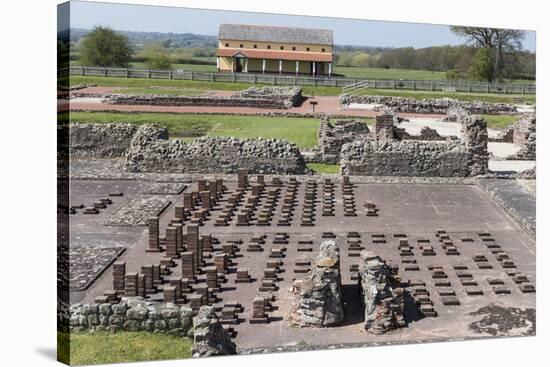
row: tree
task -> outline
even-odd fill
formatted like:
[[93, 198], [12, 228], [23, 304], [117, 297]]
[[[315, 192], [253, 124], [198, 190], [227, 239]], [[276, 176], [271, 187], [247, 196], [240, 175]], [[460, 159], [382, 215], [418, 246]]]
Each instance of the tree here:
[[474, 80], [484, 80], [491, 81], [495, 79], [493, 74], [494, 68], [494, 50], [488, 47], [479, 48], [474, 57], [474, 59], [470, 67], [469, 72], [470, 78]]
[[369, 63], [370, 55], [366, 53], [360, 53], [354, 56], [353, 55], [351, 62], [351, 66], [356, 67], [367, 67]]
[[162, 45], [157, 43], [152, 43], [154, 44], [149, 44], [144, 47], [143, 54], [145, 58], [145, 63], [148, 68], [153, 69], [170, 69], [172, 65], [172, 58], [168, 54]]
[[487, 48], [495, 51], [493, 70], [491, 81], [502, 77], [502, 71], [505, 66], [505, 53], [509, 53], [522, 50], [522, 42], [525, 37], [525, 31], [508, 29], [489, 28], [479, 27], [455, 26], [451, 26], [451, 31], [456, 34], [467, 39], [468, 43], [481, 48]]
[[109, 66], [115, 66], [126, 67], [131, 59], [132, 49], [126, 36], [117, 33], [111, 29], [106, 27], [96, 26], [93, 30], [84, 37], [81, 43], [80, 56], [80, 60], [83, 65], [100, 66], [104, 67]]

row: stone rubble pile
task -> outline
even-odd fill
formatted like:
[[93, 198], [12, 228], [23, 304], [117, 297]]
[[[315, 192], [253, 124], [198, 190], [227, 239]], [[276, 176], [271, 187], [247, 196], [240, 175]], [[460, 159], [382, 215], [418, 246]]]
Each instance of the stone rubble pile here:
[[365, 308], [365, 330], [370, 333], [379, 335], [407, 325], [404, 319], [404, 290], [400, 286], [400, 281], [397, 275], [397, 271], [396, 267], [389, 266], [379, 257], [370, 252], [364, 252], [362, 255], [362, 260], [359, 267], [359, 284], [362, 302]]
[[304, 100], [301, 87], [251, 87], [244, 90], [240, 91], [233, 96], [248, 99], [264, 99], [282, 101], [287, 108], [300, 106]]
[[167, 172], [190, 173], [236, 173], [238, 169], [245, 169], [252, 173], [269, 174], [304, 174], [310, 172], [299, 150], [295, 145], [282, 140], [272, 139], [240, 139], [229, 137], [205, 137], [194, 140], [191, 144], [176, 140], [155, 140], [149, 139], [137, 142], [134, 140], [127, 154], [124, 166], [127, 172]]
[[360, 96], [345, 94], [340, 95], [340, 105], [345, 106], [352, 104], [362, 104], [383, 105], [389, 107], [396, 112], [417, 113], [429, 113], [446, 114], [450, 108], [461, 108], [472, 114], [492, 114], [513, 113], [517, 112], [517, 106], [501, 103], [491, 103], [478, 101], [470, 102], [446, 98], [422, 99], [422, 100], [411, 98], [387, 96]]
[[516, 153], [506, 158], [508, 159], [515, 160], [536, 160], [536, 115], [533, 113], [524, 115], [517, 122], [510, 126], [503, 132], [503, 139], [510, 139], [511, 134], [511, 142], [521, 146], [520, 150]]
[[232, 342], [229, 333], [223, 327], [214, 311], [213, 307], [209, 306], [202, 306], [199, 310], [197, 316], [193, 319], [194, 333], [194, 343], [192, 349], [192, 357], [202, 357], [228, 355], [232, 355], [237, 354], [236, 344]]
[[322, 242], [320, 252], [311, 268], [311, 272], [302, 280], [296, 280], [293, 285], [292, 292], [293, 300], [290, 315], [290, 322], [295, 325], [303, 327], [320, 327], [331, 326], [339, 323], [344, 320], [344, 315], [342, 301], [342, 290], [340, 268], [340, 258], [338, 246], [333, 240], [327, 240]]

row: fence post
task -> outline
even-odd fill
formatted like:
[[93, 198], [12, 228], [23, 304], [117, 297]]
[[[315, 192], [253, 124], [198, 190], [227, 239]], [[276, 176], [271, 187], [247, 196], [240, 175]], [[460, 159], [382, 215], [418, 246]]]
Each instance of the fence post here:
[[257, 76], [255, 73], [253, 76], [253, 84], [257, 84]]
[[107, 68], [103, 67], [103, 77], [106, 77], [107, 73], [106, 69]]
[[236, 81], [236, 76], [234, 72], [232, 75], [232, 82], [235, 83]]
[[413, 81], [412, 89], [413, 91], [416, 90], [416, 81]]
[[193, 81], [194, 79], [193, 71], [190, 71], [190, 80]]
[[486, 90], [488, 94], [490, 91], [490, 87], [488, 82], [487, 84], [487, 87]]
[[151, 78], [151, 69], [147, 69], [148, 73], [148, 78]]
[[173, 72], [170, 68], [169, 73], [169, 79], [172, 80], [173, 78]]
[[81, 76], [85, 75], [84, 70], [84, 66], [81, 66], [81, 71], [80, 75], [83, 75]]
[[435, 82], [431, 81], [431, 86], [430, 87], [431, 91], [434, 91], [434, 83]]
[[125, 77], [128, 78], [129, 76], [129, 70], [127, 67], [125, 70]]
[[525, 87], [526, 86], [522, 85], [522, 92], [520, 93], [525, 94]]
[[395, 80], [392, 80], [392, 89], [396, 90], [394, 89], [396, 89]]

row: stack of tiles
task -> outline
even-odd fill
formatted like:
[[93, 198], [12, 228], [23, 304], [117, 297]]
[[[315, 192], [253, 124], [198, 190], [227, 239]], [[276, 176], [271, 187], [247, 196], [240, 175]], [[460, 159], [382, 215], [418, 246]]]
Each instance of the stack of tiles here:
[[217, 269], [218, 272], [223, 272], [224, 274], [227, 270], [228, 264], [228, 258], [227, 254], [223, 253], [224, 254], [218, 254], [214, 255], [213, 260], [214, 258], [214, 265]]
[[261, 297], [256, 297], [253, 301], [252, 314], [252, 318], [248, 321], [252, 324], [259, 323], [268, 323], [269, 319], [266, 313], [266, 302], [265, 298]]
[[356, 212], [354, 194], [353, 186], [350, 181], [349, 176], [343, 176], [342, 189], [343, 196], [344, 212], [344, 216], [351, 216], [353, 217], [357, 215]]
[[238, 170], [238, 189], [243, 190], [247, 188], [248, 186], [248, 172], [245, 170]]
[[195, 276], [194, 256], [193, 252], [187, 251], [188, 252], [184, 252], [181, 254], [182, 270], [182, 277], [187, 278], [190, 280], [194, 280]]
[[153, 276], [154, 271], [153, 270], [154, 266], [152, 265], [145, 265], [141, 267], [141, 271], [145, 278], [145, 290], [146, 294], [152, 294], [156, 293], [156, 287], [154, 283]]
[[193, 194], [189, 192], [183, 194], [183, 202], [184, 210], [187, 212], [189, 212], [193, 210], [194, 208], [194, 203]]
[[371, 202], [365, 202], [364, 207], [365, 205], [366, 212], [366, 216], [378, 216], [378, 211], [375, 204]]
[[176, 227], [172, 226], [168, 226], [166, 229], [166, 256], [172, 258], [178, 258], [177, 232], [177, 231]]
[[145, 275], [140, 273], [139, 275], [138, 273], [138, 293], [137, 295], [142, 298], [146, 298], [147, 294], [146, 296], [145, 279]]
[[301, 226], [313, 226], [315, 219], [316, 196], [317, 190], [317, 182], [309, 180], [306, 183], [303, 210], [301, 221]]
[[331, 179], [325, 179], [323, 185], [323, 193], [322, 212], [322, 216], [334, 216], [334, 199], [335, 201], [334, 194], [334, 186]]
[[187, 298], [189, 302], [189, 305], [195, 315], [199, 312], [198, 311], [203, 304], [202, 302], [203, 298], [201, 294], [190, 294]]
[[113, 264], [113, 290], [117, 291], [122, 292], [125, 290], [125, 280], [126, 266], [125, 262], [119, 261], [118, 261]]
[[175, 301], [174, 303], [180, 304], [185, 302], [185, 297], [182, 293], [182, 278], [176, 277], [172, 277], [168, 279], [168, 281], [169, 285], [175, 288], [174, 293], [175, 291]]
[[125, 276], [125, 288], [124, 292], [126, 297], [137, 297], [138, 295], [138, 273], [133, 272], [131, 273], [127, 273]]
[[202, 206], [201, 205], [202, 209], [208, 210], [212, 209], [211, 194], [211, 192], [209, 191], [200, 191], [200, 193], [199, 194]]
[[149, 236], [149, 246], [146, 251], [147, 252], [160, 252], [161, 250], [159, 242], [159, 218], [157, 217], [151, 217], [153, 218], [149, 218], [148, 222]]
[[176, 287], [172, 286], [166, 286], [165, 285], [163, 295], [164, 293], [164, 302], [167, 303], [171, 303], [176, 304], [177, 302], [177, 292]]
[[236, 272], [236, 276], [235, 283], [247, 283], [251, 282], [251, 278], [249, 273], [249, 269], [247, 268], [238, 268]]
[[218, 291], [219, 289], [218, 279], [217, 268], [216, 266], [209, 266], [203, 268], [206, 274], [206, 281], [208, 288], [209, 288], [215, 291]]
[[199, 273], [199, 268], [202, 263], [202, 253], [199, 242], [199, 227], [196, 225], [188, 225], [187, 227], [186, 242], [188, 251], [193, 253], [194, 258], [193, 261], [193, 268], [195, 273]]

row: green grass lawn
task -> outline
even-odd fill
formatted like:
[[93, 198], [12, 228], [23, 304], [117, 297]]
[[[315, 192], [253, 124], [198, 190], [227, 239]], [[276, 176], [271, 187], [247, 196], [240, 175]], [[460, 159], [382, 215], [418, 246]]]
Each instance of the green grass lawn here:
[[348, 67], [336, 66], [335, 73], [346, 77], [353, 78], [376, 79], [397, 80], [401, 79], [408, 80], [446, 80], [445, 76], [445, 72], [435, 71], [417, 70], [395, 69], [360, 67]]
[[[84, 122], [89, 123], [132, 123], [136, 124], [157, 123], [168, 128], [171, 137], [184, 137], [189, 138], [203, 135], [214, 136], [231, 136], [241, 138], [254, 138], [258, 137], [284, 139], [294, 143], [301, 148], [311, 148], [318, 144], [318, 131], [321, 120], [313, 118], [265, 117], [229, 115], [201, 115], [179, 114], [149, 113], [137, 113], [125, 114], [98, 112], [70, 112], [70, 119], [72, 123]], [[184, 139], [188, 141], [193, 139]]]
[[307, 163], [307, 167], [313, 170], [318, 173], [323, 174], [338, 174], [340, 170], [340, 166], [337, 164], [312, 163]]
[[98, 332], [96, 333], [70, 333], [58, 333], [58, 356], [61, 361], [75, 365], [82, 365], [161, 360], [191, 358], [192, 341], [188, 338], [168, 335], [142, 332], [120, 332], [114, 333]]
[[[482, 101], [494, 103], [512, 103], [514, 95], [495, 94], [475, 93], [454, 92], [420, 91], [396, 90], [368, 89], [363, 89], [353, 94], [362, 95], [400, 96], [419, 99], [432, 98], [451, 98], [463, 101]], [[523, 95], [526, 102], [535, 103], [536, 99], [536, 95]]]
[[[193, 90], [197, 92], [208, 90], [220, 90], [239, 91], [249, 88], [253, 84], [243, 83], [219, 82], [181, 80], [153, 79], [128, 78], [70, 75], [70, 85], [83, 84], [95, 84], [99, 86], [110, 87], [132, 88], [138, 91], [145, 91], [149, 88], [172, 88], [184, 91]], [[476, 100], [496, 103], [498, 102], [511, 103], [513, 95], [493, 94], [476, 93], [450, 92], [415, 91], [401, 90], [364, 89], [358, 92], [359, 95], [373, 95], [400, 96], [420, 99], [427, 98], [454, 98], [459, 100], [468, 101]], [[302, 86], [303, 94], [310, 96], [337, 96], [342, 93], [342, 87], [312, 86]], [[536, 95], [523, 95], [525, 101], [529, 103], [536, 103]], [[180, 93], [174, 90], [174, 94]], [[256, 86], [262, 86], [261, 83]]]
[[487, 123], [488, 128], [496, 128], [503, 129], [511, 125], [515, 122], [520, 118], [520, 116], [514, 115], [483, 115], [483, 117]]

